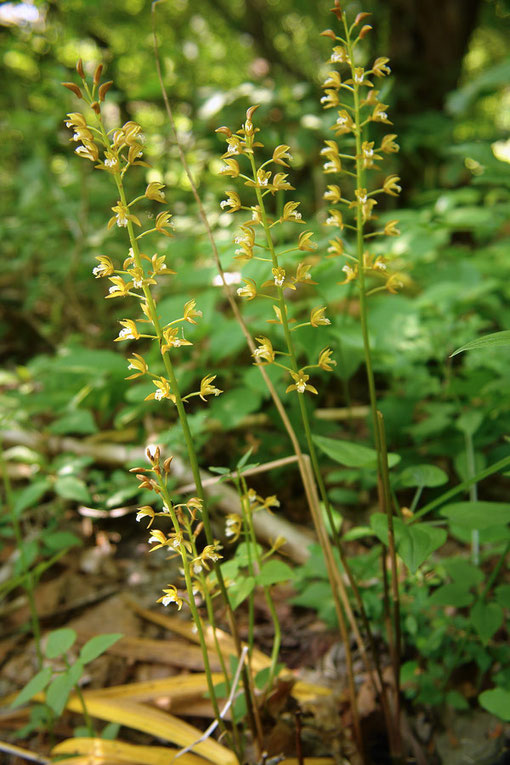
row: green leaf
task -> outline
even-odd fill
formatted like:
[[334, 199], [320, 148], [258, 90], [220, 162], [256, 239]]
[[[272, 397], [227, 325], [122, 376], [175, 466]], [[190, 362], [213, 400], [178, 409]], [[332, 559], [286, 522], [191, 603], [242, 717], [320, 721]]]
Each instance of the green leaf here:
[[227, 590], [232, 609], [234, 610], [250, 595], [254, 588], [256, 583], [254, 576], [248, 576], [237, 579], [239, 580]]
[[60, 435], [73, 434], [89, 435], [97, 432], [98, 429], [91, 412], [85, 409], [78, 409], [68, 413], [56, 420], [50, 425], [49, 429], [52, 433]]
[[278, 560], [269, 560], [262, 565], [259, 573], [256, 577], [256, 581], [258, 585], [267, 586], [289, 580], [293, 578], [293, 571], [285, 562]]
[[444, 507], [440, 510], [440, 514], [448, 519], [450, 524], [461, 526], [474, 530], [480, 530], [489, 528], [495, 526], [500, 526], [510, 522], [510, 504], [493, 502], [467, 502], [461, 502], [453, 503]]
[[484, 420], [484, 414], [476, 410], [464, 412], [464, 413], [460, 415], [456, 422], [456, 427], [468, 436], [473, 436]]
[[79, 659], [85, 664], [93, 660], [102, 654], [117, 641], [123, 637], [123, 633], [110, 633], [92, 637], [81, 649]]
[[448, 476], [442, 469], [433, 465], [421, 464], [406, 468], [401, 474], [399, 478], [399, 485], [403, 487], [436, 487], [442, 485], [448, 481]]
[[[105, 740], [115, 740], [117, 737], [121, 726], [117, 723], [108, 723], [101, 732], [100, 737]], [[89, 734], [87, 732], [87, 737]]]
[[16, 493], [13, 507], [13, 511], [16, 516], [19, 516], [24, 510], [37, 504], [51, 486], [51, 481], [47, 478], [45, 478], [34, 482], [21, 491]]
[[61, 715], [67, 703], [70, 694], [75, 684], [69, 672], [65, 672], [58, 675], [50, 684], [46, 693], [46, 702], [58, 718]]
[[[413, 574], [418, 568], [433, 552], [444, 544], [448, 533], [444, 530], [424, 524], [412, 525], [405, 524], [401, 519], [395, 517], [393, 521], [396, 549], [399, 555]], [[378, 538], [386, 545], [388, 544], [388, 520], [385, 514], [379, 513], [373, 513], [370, 519], [371, 527]]]
[[45, 667], [36, 674], [25, 686], [16, 697], [12, 703], [10, 708], [15, 708], [25, 704], [35, 695], [41, 692], [46, 687], [52, 676], [52, 671], [50, 667]]
[[74, 629], [68, 628], [62, 628], [49, 633], [44, 651], [46, 657], [50, 659], [56, 658], [67, 652], [76, 641], [77, 635]]
[[503, 348], [510, 347], [510, 330], [505, 330], [477, 338], [454, 351], [450, 357], [452, 357], [462, 352], [483, 348]]
[[47, 533], [43, 535], [43, 544], [52, 552], [56, 552], [68, 549], [76, 546], [80, 546], [84, 543], [72, 532], [64, 531], [57, 532]]
[[505, 608], [510, 609], [510, 584], [503, 584], [496, 587], [495, 592], [495, 596], [497, 601], [501, 606]]
[[499, 687], [481, 693], [478, 698], [480, 705], [489, 712], [507, 722], [510, 722], [510, 691]]
[[460, 711], [469, 709], [469, 704], [464, 696], [458, 691], [453, 690], [446, 693], [446, 703], [453, 707], [455, 709]]
[[[360, 468], [364, 467], [373, 468], [377, 468], [377, 453], [374, 449], [358, 444], [338, 439], [333, 439], [321, 436], [313, 436], [313, 441], [325, 454], [338, 463], [351, 468]], [[388, 453], [388, 462], [390, 469], [400, 462], [400, 456], [396, 454]]]
[[429, 604], [435, 606], [443, 606], [452, 605], [460, 608], [468, 606], [473, 602], [474, 596], [466, 587], [460, 583], [452, 583], [443, 585], [433, 592], [429, 599]]
[[71, 476], [57, 477], [54, 485], [55, 491], [60, 498], [86, 503], [91, 502], [90, 494], [85, 483], [79, 479]]
[[500, 627], [503, 621], [503, 608], [497, 603], [478, 600], [471, 609], [470, 615], [473, 626], [484, 644], [488, 642]]
[[[412, 573], [415, 573], [419, 567], [434, 551], [442, 546], [446, 542], [447, 536], [446, 530], [422, 524], [408, 526], [403, 524], [396, 533], [397, 539], [397, 552]], [[400, 519], [394, 519], [399, 523], [401, 523]]]
[[454, 581], [460, 582], [466, 587], [475, 587], [483, 582], [484, 575], [480, 568], [467, 560], [457, 557], [452, 558], [442, 559], [441, 563], [449, 576]]

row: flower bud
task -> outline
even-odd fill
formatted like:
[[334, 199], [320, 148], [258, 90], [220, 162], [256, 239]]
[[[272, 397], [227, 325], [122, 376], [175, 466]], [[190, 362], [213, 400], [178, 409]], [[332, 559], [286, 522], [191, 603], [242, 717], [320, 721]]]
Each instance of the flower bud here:
[[320, 36], [323, 36], [331, 38], [331, 39], [336, 41], [336, 36], [332, 29], [327, 29], [320, 33]]
[[84, 98], [80, 89], [76, 84], [68, 82], [63, 82], [62, 85], [72, 92], [79, 98]]
[[96, 101], [95, 101], [90, 104], [91, 107], [98, 116], [100, 113], [100, 104]]
[[372, 30], [372, 27], [369, 25], [364, 25], [361, 30], [359, 36], [360, 41], [362, 39]]
[[163, 468], [165, 473], [168, 475], [170, 472], [171, 463], [173, 459], [173, 456], [166, 458], [163, 464]]
[[99, 64], [96, 69], [94, 74], [93, 81], [93, 82], [96, 87], [99, 83], [101, 76], [103, 68], [103, 64]]
[[82, 62], [82, 61], [81, 57], [76, 64], [76, 68], [77, 72], [82, 80], [86, 79], [85, 78], [85, 75]]
[[99, 87], [98, 95], [99, 99], [100, 102], [104, 101], [106, 95], [113, 83], [113, 81], [109, 81], [104, 83]]
[[366, 12], [361, 12], [357, 14], [357, 15], [354, 22], [354, 26], [358, 25], [360, 23], [373, 14]]

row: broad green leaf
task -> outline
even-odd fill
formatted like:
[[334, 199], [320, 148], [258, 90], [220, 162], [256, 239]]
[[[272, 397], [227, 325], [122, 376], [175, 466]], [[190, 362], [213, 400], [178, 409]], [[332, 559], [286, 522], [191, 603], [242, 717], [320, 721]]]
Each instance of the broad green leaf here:
[[484, 579], [484, 574], [479, 567], [469, 561], [459, 557], [442, 559], [441, 563], [447, 573], [453, 581], [461, 582], [466, 587], [475, 587], [481, 583]]
[[[397, 552], [411, 572], [415, 573], [419, 566], [437, 549], [445, 543], [448, 533], [443, 529], [439, 529], [425, 524], [407, 525], [399, 518], [394, 518], [393, 522], [396, 548]], [[374, 513], [371, 517], [370, 522], [375, 534], [384, 544], [388, 545], [388, 519], [383, 513]]]
[[259, 573], [256, 577], [257, 584], [269, 586], [276, 583], [290, 580], [293, 576], [293, 571], [287, 564], [282, 561], [276, 560], [269, 560], [262, 565]]
[[[374, 449], [358, 444], [338, 439], [333, 439], [321, 436], [313, 436], [314, 443], [329, 457], [340, 464], [353, 468], [360, 468], [364, 467], [373, 468], [377, 468], [377, 453]], [[388, 462], [390, 469], [400, 462], [400, 456], [392, 453], [388, 453]]]
[[433, 465], [421, 464], [406, 468], [401, 474], [399, 480], [399, 485], [403, 487], [436, 487], [442, 485], [448, 481], [448, 476], [442, 469]]
[[68, 671], [56, 676], [49, 686], [46, 695], [46, 702], [58, 718], [61, 715], [65, 707], [71, 692], [75, 684]]
[[75, 630], [68, 628], [62, 628], [49, 633], [44, 651], [46, 657], [50, 659], [56, 658], [67, 652], [75, 642], [77, 637]]
[[12, 702], [11, 707], [15, 708], [27, 703], [33, 696], [41, 692], [46, 687], [52, 676], [52, 671], [50, 667], [45, 667], [40, 671], [29, 681]]
[[505, 608], [510, 609], [510, 584], [503, 584], [496, 587], [495, 592], [495, 596], [497, 601], [501, 606]]
[[56, 420], [50, 425], [49, 430], [53, 433], [60, 435], [65, 435], [71, 433], [85, 435], [96, 433], [98, 429], [91, 412], [85, 409], [78, 409], [68, 413]]
[[510, 722], [510, 691], [506, 689], [498, 687], [481, 693], [478, 698], [480, 705], [489, 712], [507, 722]]
[[66, 476], [64, 477], [58, 477], [54, 486], [56, 494], [64, 499], [73, 500], [79, 502], [87, 503], [91, 501], [90, 494], [85, 483], [80, 479], [70, 476]]
[[228, 588], [228, 594], [232, 609], [234, 610], [250, 595], [254, 588], [256, 583], [254, 576], [248, 576], [239, 579], [236, 583]]
[[471, 410], [460, 415], [456, 422], [456, 427], [468, 436], [473, 436], [484, 420], [484, 414], [477, 410]]
[[462, 352], [483, 348], [503, 348], [510, 347], [510, 330], [505, 330], [477, 338], [454, 351], [450, 357], [452, 357]]
[[399, 523], [403, 523], [399, 519], [395, 519], [399, 524], [399, 528], [396, 532], [397, 540], [397, 552], [412, 573], [415, 573], [419, 567], [432, 553], [446, 542], [447, 536], [446, 530], [423, 524], [412, 525], [410, 526], [403, 524], [401, 528]]
[[478, 600], [471, 609], [470, 615], [473, 626], [484, 644], [488, 642], [500, 627], [503, 621], [503, 608], [497, 603]]
[[59, 551], [82, 545], [83, 543], [76, 535], [68, 531], [57, 531], [59, 532], [45, 533], [42, 540], [45, 546], [52, 552]]
[[34, 482], [24, 489], [17, 493], [14, 500], [13, 511], [18, 517], [24, 510], [37, 504], [51, 486], [51, 481], [47, 478], [45, 478]]
[[108, 634], [99, 635], [90, 639], [81, 649], [79, 657], [80, 661], [85, 664], [93, 660], [102, 654], [117, 641], [123, 637], [123, 634], [119, 633], [110, 633]]
[[458, 710], [469, 710], [469, 704], [464, 696], [458, 691], [453, 690], [446, 693], [446, 703]]
[[443, 585], [433, 592], [429, 599], [429, 604], [435, 606], [443, 606], [452, 605], [460, 608], [468, 606], [473, 602], [474, 596], [467, 588], [460, 583], [452, 583]]
[[495, 526], [500, 526], [510, 522], [510, 504], [493, 502], [466, 502], [453, 503], [440, 509], [440, 514], [444, 517], [446, 517], [451, 525], [456, 525], [475, 530], [480, 530], [489, 528]]

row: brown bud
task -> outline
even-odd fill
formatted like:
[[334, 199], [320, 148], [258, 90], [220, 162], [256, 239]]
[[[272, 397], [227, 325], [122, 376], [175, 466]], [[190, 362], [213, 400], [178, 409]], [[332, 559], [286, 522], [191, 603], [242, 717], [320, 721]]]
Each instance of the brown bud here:
[[172, 460], [173, 460], [173, 456], [169, 457], [165, 460], [163, 465], [164, 471], [167, 475], [169, 474]]
[[336, 36], [332, 29], [327, 29], [320, 33], [320, 36], [325, 36], [331, 38], [331, 39], [336, 41]]
[[102, 71], [103, 69], [103, 65], [99, 64], [96, 69], [94, 75], [93, 81], [94, 85], [98, 85], [100, 80]]
[[109, 81], [104, 83], [99, 87], [98, 93], [99, 101], [104, 101], [106, 95], [113, 83], [113, 81]]
[[364, 25], [361, 30], [359, 35], [359, 39], [363, 39], [366, 35], [367, 34], [372, 30], [372, 26], [368, 25]]
[[153, 465], [159, 463], [160, 458], [161, 454], [160, 447], [156, 446], [151, 448], [147, 447], [146, 454], [147, 458]]
[[100, 104], [96, 101], [95, 101], [90, 104], [91, 107], [95, 112], [98, 116], [100, 113]]
[[215, 130], [216, 133], [220, 133], [224, 134], [228, 137], [232, 137], [232, 133], [231, 129], [225, 126], [221, 126]]
[[193, 533], [193, 535], [195, 538], [199, 535], [203, 528], [203, 522], [200, 522], [196, 527]]
[[343, 20], [342, 19], [342, 9], [339, 0], [335, 0], [335, 2], [334, 7], [330, 9], [331, 12], [335, 14], [339, 21]]
[[360, 23], [373, 14], [366, 12], [361, 12], [357, 14], [357, 15], [354, 22], [354, 26], [358, 25]]
[[72, 92], [79, 98], [84, 98], [80, 89], [76, 84], [68, 82], [63, 82], [65, 83], [61, 83], [62, 85]]
[[76, 69], [81, 79], [83, 80], [85, 79], [85, 75], [82, 62], [82, 61], [81, 57], [76, 64]]
[[[146, 472], [146, 468], [142, 467], [135, 467], [130, 469], [129, 468], [129, 472], [135, 472], [133, 473], [140, 472]], [[143, 477], [141, 476], [140, 476], [141, 478]]]
[[246, 113], [246, 120], [251, 121], [254, 113], [259, 107], [259, 105], [255, 105], [250, 107], [249, 107]]

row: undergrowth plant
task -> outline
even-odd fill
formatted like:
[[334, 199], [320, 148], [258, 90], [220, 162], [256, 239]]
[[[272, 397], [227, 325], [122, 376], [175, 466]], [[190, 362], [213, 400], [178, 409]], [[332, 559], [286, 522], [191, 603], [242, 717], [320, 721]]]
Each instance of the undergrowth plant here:
[[[406, 695], [426, 704], [447, 701], [462, 707], [450, 684], [450, 675], [440, 678], [438, 656], [460, 634], [457, 662], [472, 654], [476, 635], [485, 646], [500, 628], [509, 593], [495, 582], [509, 549], [499, 550], [494, 576], [484, 583], [479, 564], [484, 558], [483, 509], [474, 488], [481, 479], [509, 465], [508, 457], [477, 473], [473, 452], [473, 423], [464, 417], [457, 426], [463, 432], [469, 468], [467, 481], [420, 506], [425, 491], [445, 482], [428, 465], [415, 466], [397, 476], [389, 471], [399, 463], [399, 456], [388, 452], [383, 417], [375, 379], [369, 315], [369, 298], [385, 291], [394, 294], [410, 281], [388, 254], [388, 242], [399, 234], [396, 218], [381, 224], [377, 213], [383, 198], [398, 198], [400, 177], [383, 165], [399, 150], [381, 92], [390, 70], [386, 56], [366, 65], [365, 39], [372, 29], [363, 11], [350, 21], [339, 0], [334, 1], [337, 29], [322, 32], [333, 44], [321, 102], [329, 115], [333, 109], [332, 136], [321, 151], [326, 179], [327, 231], [336, 230], [325, 255], [318, 249], [304, 223], [290, 178], [291, 146], [282, 143], [268, 150], [261, 140], [263, 119], [253, 104], [240, 128], [218, 127], [227, 144], [221, 175], [230, 181], [220, 209], [241, 219], [235, 239], [235, 264], [246, 269], [235, 299], [227, 283], [210, 228], [189, 171], [185, 166], [228, 298], [248, 344], [253, 362], [263, 376], [295, 454], [321, 552], [294, 577], [301, 592], [294, 603], [315, 607], [307, 586], [322, 584], [344, 643], [354, 738], [361, 761], [366, 761], [351, 641], [352, 634], [385, 718], [389, 749], [395, 762], [403, 762], [400, 700], [402, 679]], [[216, 468], [217, 473], [234, 484], [239, 496], [239, 513], [227, 516], [226, 541], [239, 543], [232, 556], [215, 536], [189, 416], [195, 405], [224, 394], [215, 370], [201, 369], [196, 387], [184, 391], [179, 367], [194, 339], [189, 330], [202, 318], [194, 297], [187, 296], [178, 315], [163, 322], [157, 304], [166, 279], [176, 275], [164, 254], [155, 253], [149, 242], [172, 237], [172, 216], [166, 208], [153, 216], [153, 208], [166, 204], [164, 184], [153, 180], [131, 199], [126, 174], [134, 182], [138, 168], [146, 168], [142, 127], [135, 121], [110, 126], [103, 105], [112, 81], [101, 83], [102, 65], [88, 79], [81, 61], [76, 66], [82, 84], [63, 83], [88, 109], [69, 113], [66, 121], [78, 154], [108, 177], [116, 194], [108, 226], [125, 234], [125, 257], [121, 262], [101, 253], [92, 275], [109, 283], [106, 298], [128, 306], [114, 342], [136, 344], [137, 351], [129, 350], [129, 379], [148, 381], [153, 388], [145, 400], [180, 426], [195, 487], [192, 496], [176, 497], [171, 485], [172, 455], [162, 455], [159, 445], [147, 447], [148, 466], [133, 467], [140, 489], [152, 493], [154, 500], [137, 508], [137, 520], [146, 523], [150, 552], [162, 551], [177, 561], [181, 574], [167, 585], [157, 602], [188, 611], [199, 636], [210, 701], [218, 728], [240, 764], [252, 743], [257, 760], [264, 761], [263, 710], [280, 668], [281, 629], [271, 587], [290, 578], [290, 567], [272, 556], [281, 548], [279, 539], [265, 552], [256, 539], [253, 517], [260, 510], [278, 510], [276, 495], [264, 497], [247, 483], [248, 453], [232, 468]], [[312, 406], [322, 386], [333, 388], [325, 376], [335, 371], [333, 340], [327, 329], [346, 290], [339, 289], [331, 307], [319, 298], [304, 312], [323, 267], [339, 260], [338, 285], [347, 287], [359, 313], [373, 447], [320, 435]], [[378, 508], [366, 525], [344, 532], [321, 454], [366, 477], [368, 488], [377, 487]], [[435, 567], [430, 556], [446, 542], [446, 524], [453, 532], [459, 525], [472, 534], [473, 554], [468, 587], [458, 589], [463, 573], [453, 566]], [[274, 635], [270, 667], [258, 678], [251, 671], [250, 655], [255, 646], [255, 588], [261, 588], [272, 623]], [[63, 691], [52, 710], [60, 712], [73, 686], [77, 688], [84, 657], [73, 667], [67, 665], [57, 679], [50, 667], [43, 668], [17, 700], [28, 699], [34, 688]], [[428, 655], [419, 640], [423, 622], [416, 608], [426, 590], [426, 608], [448, 605], [471, 608], [468, 622], [462, 615], [452, 627], [438, 610]], [[237, 653], [232, 664], [221, 647], [217, 625], [220, 612], [227, 618]], [[239, 304], [268, 305], [264, 327], [252, 325]], [[75, 639], [70, 630], [50, 639], [50, 654], [63, 655]], [[245, 601], [248, 609], [248, 646], [241, 644], [235, 610]], [[210, 635], [225, 679], [221, 688], [213, 682], [210, 657]], [[311, 358], [301, 337], [324, 333], [317, 354]], [[365, 555], [350, 555], [349, 543], [367, 537], [371, 548]], [[386, 628], [387, 651], [379, 649], [373, 624]], [[396, 492], [416, 489], [409, 508], [400, 505]], [[471, 502], [446, 505], [453, 497], [471, 487]], [[431, 522], [420, 520], [442, 504], [441, 517]], [[505, 693], [509, 677], [501, 670], [496, 680]], [[30, 599], [34, 591], [25, 565], [23, 573]], [[427, 657], [421, 664], [411, 655], [414, 649]], [[269, 368], [285, 379], [274, 384]], [[384, 672], [388, 653], [392, 680]], [[169, 101], [165, 102], [175, 132]], [[377, 589], [366, 585], [378, 578]]]

